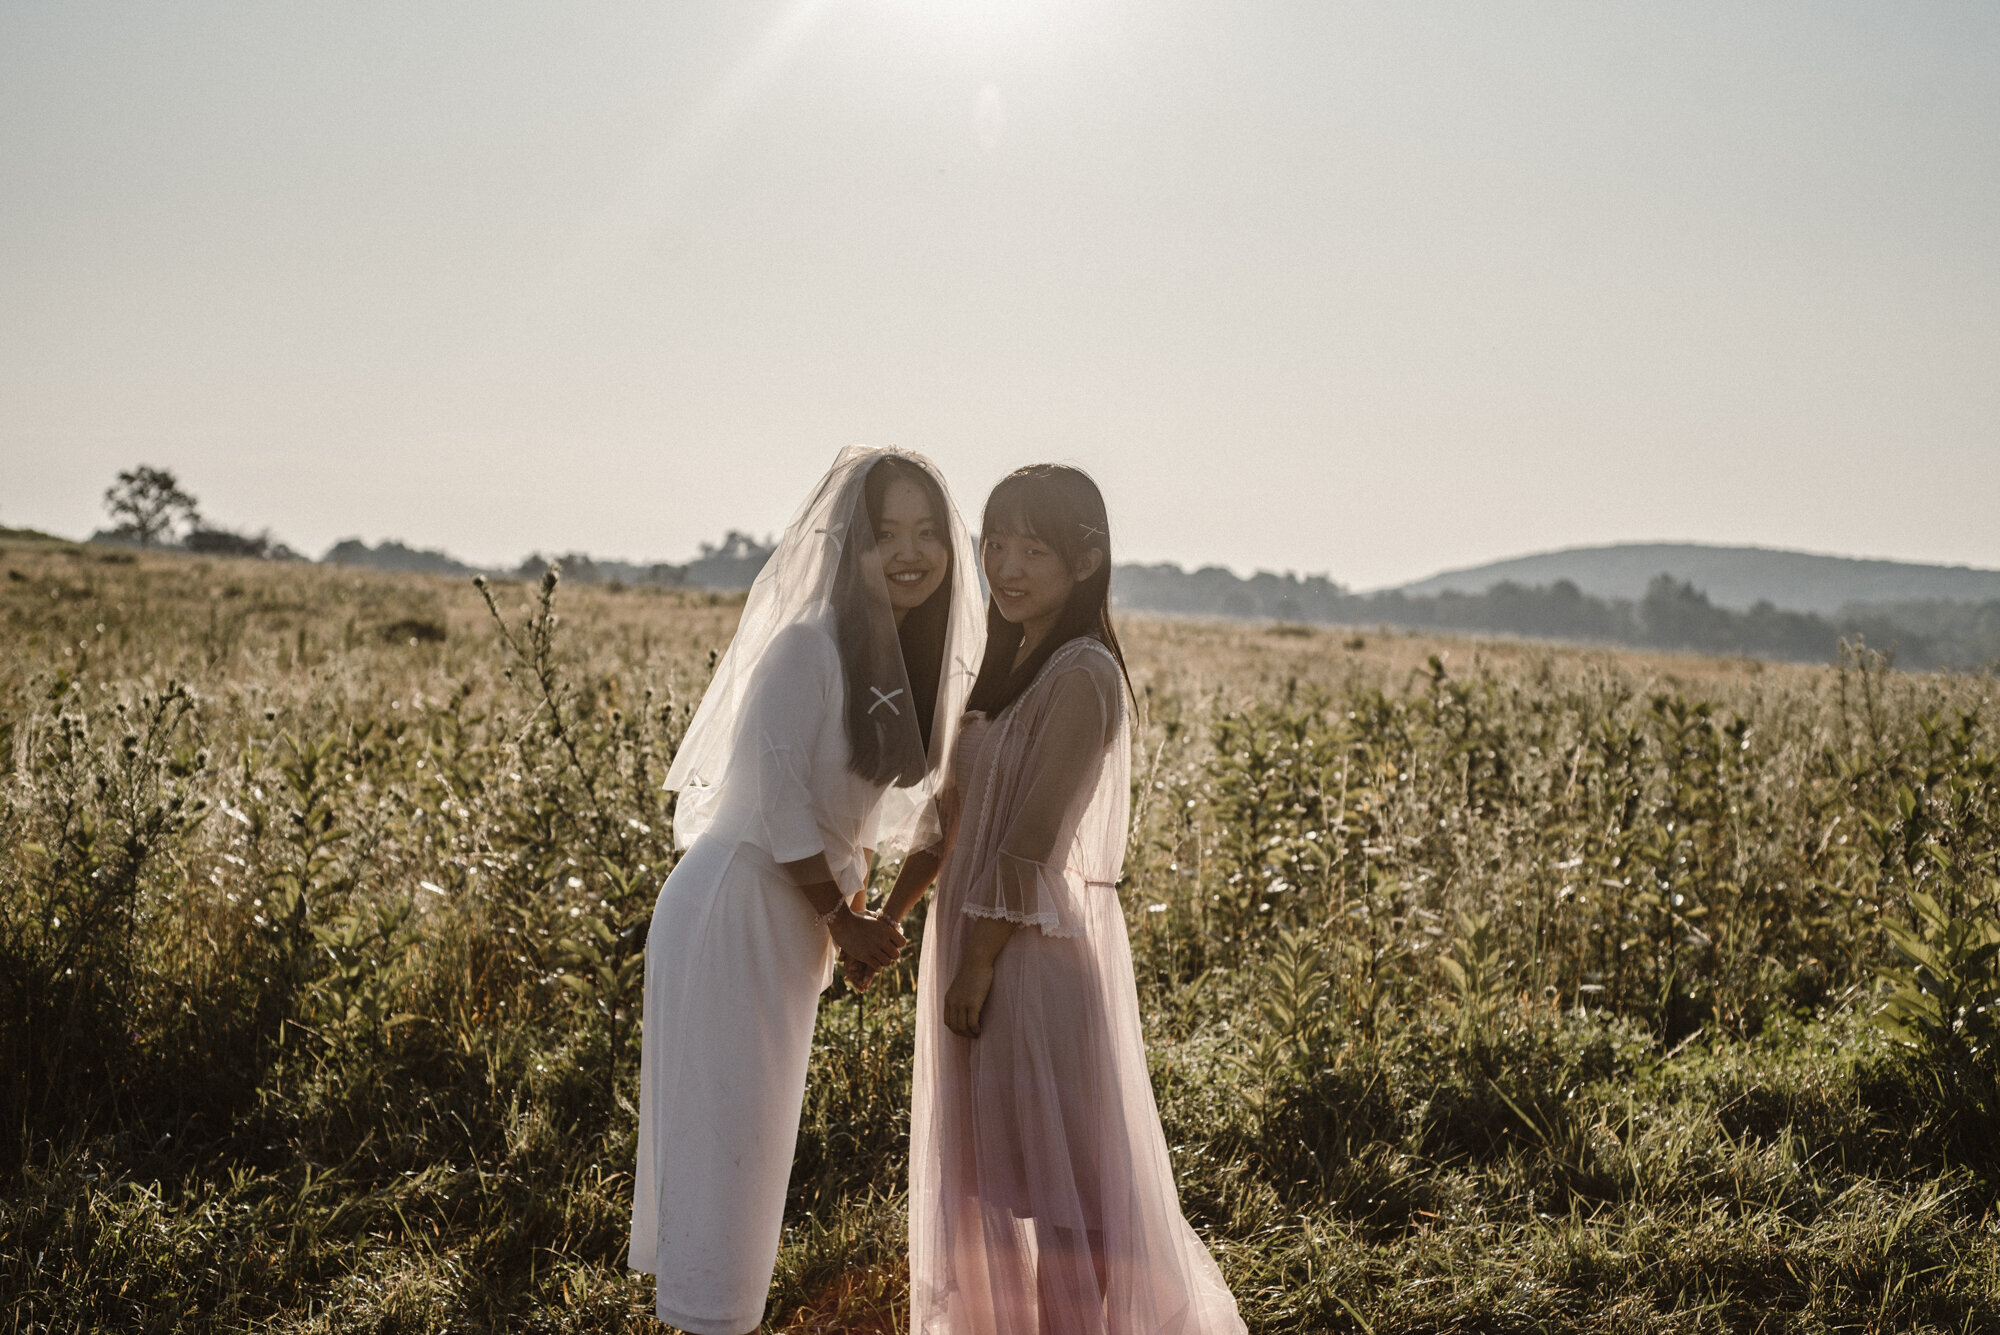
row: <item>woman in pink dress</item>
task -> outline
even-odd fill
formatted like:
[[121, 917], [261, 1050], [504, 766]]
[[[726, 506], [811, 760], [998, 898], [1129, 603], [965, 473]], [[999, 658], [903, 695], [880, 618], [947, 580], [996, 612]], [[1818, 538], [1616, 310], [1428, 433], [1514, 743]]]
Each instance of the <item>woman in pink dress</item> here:
[[1109, 613], [1110, 542], [1103, 500], [1093, 481], [1076, 469], [1044, 464], [1016, 471], [995, 488], [984, 513], [979, 553], [990, 590], [986, 648], [948, 774], [945, 838], [909, 858], [883, 913], [893, 921], [909, 910], [935, 876], [940, 886], [925, 931], [919, 980], [909, 1197], [913, 1331], [918, 1335], [1205, 1335], [1246, 1330], [1217, 1266], [1182, 1214], [1147, 1069], [1125, 922], [1116, 890], [1127, 836], [1129, 805], [1128, 683]]

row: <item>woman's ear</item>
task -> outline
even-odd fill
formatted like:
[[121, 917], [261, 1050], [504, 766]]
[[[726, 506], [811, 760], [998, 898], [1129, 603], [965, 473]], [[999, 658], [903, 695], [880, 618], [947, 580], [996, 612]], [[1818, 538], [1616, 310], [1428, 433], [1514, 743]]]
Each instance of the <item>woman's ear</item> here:
[[1074, 578], [1079, 582], [1090, 580], [1100, 569], [1104, 560], [1103, 548], [1092, 547], [1084, 551], [1075, 561]]

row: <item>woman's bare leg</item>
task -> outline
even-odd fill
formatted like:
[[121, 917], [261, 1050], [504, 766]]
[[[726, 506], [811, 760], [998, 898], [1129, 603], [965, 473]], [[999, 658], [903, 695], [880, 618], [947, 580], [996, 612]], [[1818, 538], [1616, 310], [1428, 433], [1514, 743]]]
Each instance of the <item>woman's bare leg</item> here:
[[1054, 1227], [1038, 1230], [1037, 1295], [1040, 1335], [1104, 1335], [1107, 1268], [1101, 1231]]

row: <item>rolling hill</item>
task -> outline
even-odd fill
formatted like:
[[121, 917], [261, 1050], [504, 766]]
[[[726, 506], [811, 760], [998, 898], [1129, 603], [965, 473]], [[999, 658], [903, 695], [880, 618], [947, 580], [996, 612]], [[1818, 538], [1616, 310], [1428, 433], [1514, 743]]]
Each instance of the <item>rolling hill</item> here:
[[1715, 605], [1743, 611], [1763, 600], [1786, 610], [1832, 615], [1852, 605], [1921, 602], [1985, 602], [2000, 599], [2000, 571], [1832, 556], [1777, 549], [1678, 543], [1638, 543], [1564, 549], [1440, 573], [1398, 589], [1408, 597], [1426, 597], [1445, 593], [1482, 594], [1504, 581], [1528, 587], [1549, 586], [1566, 579], [1587, 595], [1603, 599], [1638, 601], [1654, 578], [1664, 573], [1704, 591]]

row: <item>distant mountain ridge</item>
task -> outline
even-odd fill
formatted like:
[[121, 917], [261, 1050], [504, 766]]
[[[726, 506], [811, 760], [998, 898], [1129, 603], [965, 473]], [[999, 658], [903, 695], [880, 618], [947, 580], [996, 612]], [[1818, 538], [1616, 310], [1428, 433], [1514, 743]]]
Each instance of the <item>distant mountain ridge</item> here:
[[1744, 611], [1763, 601], [1787, 610], [1830, 616], [1857, 605], [1923, 602], [1987, 602], [2000, 599], [2000, 570], [1831, 556], [1774, 548], [1677, 543], [1632, 543], [1562, 549], [1444, 572], [1396, 589], [1408, 597], [1428, 597], [1446, 593], [1483, 594], [1502, 583], [1544, 588], [1565, 580], [1593, 598], [1632, 601], [1642, 600], [1651, 581], [1663, 573], [1703, 591], [1715, 606]]
[[1191, 571], [1169, 564], [1116, 566], [1112, 583], [1113, 604], [1126, 611], [1302, 624], [1398, 627], [1802, 661], [1833, 661], [1851, 644], [1890, 652], [1899, 666], [1923, 669], [1993, 670], [2000, 665], [2000, 598], [1978, 602], [1939, 599], [1851, 603], [1833, 615], [1781, 608], [1766, 599], [1740, 610], [1715, 603], [1698, 586], [1663, 572], [1651, 578], [1638, 599], [1594, 596], [1566, 577], [1541, 586], [1503, 580], [1479, 592], [1408, 593], [1400, 588], [1359, 595], [1324, 577], [1260, 572], [1246, 579], [1216, 566]]
[[[1172, 563], [1117, 565], [1112, 580], [1113, 604], [1125, 611], [1342, 626], [1389, 626], [1805, 661], [1832, 661], [1857, 641], [1890, 652], [1901, 667], [2000, 672], [2000, 571], [1824, 556], [1775, 549], [1677, 544], [1627, 544], [1544, 553], [1445, 573], [1399, 588], [1360, 594], [1324, 576], [1260, 571], [1246, 578], [1215, 565], [1190, 571]], [[558, 557], [567, 577], [579, 583], [740, 591], [749, 585], [773, 551], [770, 543], [734, 530], [685, 564], [623, 562], [571, 552]], [[510, 570], [480, 571], [445, 552], [347, 538], [326, 552], [324, 563], [459, 576], [479, 573], [535, 580], [551, 562], [538, 552]], [[222, 533], [237, 544], [212, 548], [213, 554], [298, 559], [283, 544]], [[162, 549], [193, 550], [193, 544], [172, 543]]]

